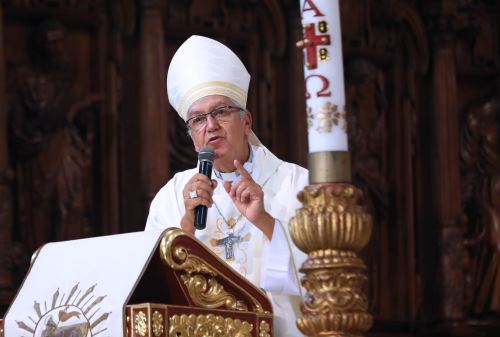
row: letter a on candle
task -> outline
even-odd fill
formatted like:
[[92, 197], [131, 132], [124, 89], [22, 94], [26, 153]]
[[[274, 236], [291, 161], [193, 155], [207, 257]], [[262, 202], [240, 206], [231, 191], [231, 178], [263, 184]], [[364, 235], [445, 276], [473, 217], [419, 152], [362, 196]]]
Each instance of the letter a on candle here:
[[[320, 12], [318, 8], [312, 0], [304, 0], [302, 7], [302, 17], [305, 11], [314, 11], [315, 14], [314, 15], [315, 17], [320, 16], [324, 16], [324, 14]], [[308, 7], [305, 6], [308, 5]]]

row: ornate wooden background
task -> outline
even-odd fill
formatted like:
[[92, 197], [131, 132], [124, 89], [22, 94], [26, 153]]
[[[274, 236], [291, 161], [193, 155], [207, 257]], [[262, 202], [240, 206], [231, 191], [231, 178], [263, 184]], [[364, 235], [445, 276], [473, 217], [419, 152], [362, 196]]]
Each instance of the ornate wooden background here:
[[[143, 229], [150, 199], [174, 172], [195, 165], [195, 153], [181, 121], [166, 101], [165, 78], [167, 64], [178, 46], [193, 33], [215, 37], [235, 50], [247, 66], [252, 77], [248, 106], [254, 115], [254, 129], [263, 142], [282, 158], [305, 166], [307, 155], [302, 53], [294, 46], [301, 36], [299, 0], [129, 0], [109, 1], [3, 0], [0, 10], [0, 311], [2, 316], [26, 272], [31, 254], [45, 242], [139, 230]], [[371, 310], [377, 318], [372, 335], [497, 336], [500, 332], [500, 35], [500, 7], [495, 0], [341, 0], [345, 77], [355, 182], [365, 193], [364, 203], [375, 217], [373, 239], [364, 254], [368, 269]]]

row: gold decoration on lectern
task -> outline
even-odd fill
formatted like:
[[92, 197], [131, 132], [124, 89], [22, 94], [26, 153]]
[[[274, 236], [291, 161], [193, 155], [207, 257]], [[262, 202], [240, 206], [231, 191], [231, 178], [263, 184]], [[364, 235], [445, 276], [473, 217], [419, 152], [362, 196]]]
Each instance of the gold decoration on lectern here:
[[212, 314], [204, 315], [194, 315], [196, 314], [184, 315], [174, 315], [170, 317], [169, 322], [170, 320], [169, 336], [195, 337], [202, 336], [211, 336], [230, 337], [234, 336], [243, 337], [250, 337], [253, 329], [253, 324], [237, 319], [225, 318], [221, 316], [216, 316]]
[[219, 284], [215, 278], [206, 278], [205, 276], [197, 274], [195, 275], [189, 274], [185, 274], [181, 276], [181, 278], [188, 289], [190, 295], [195, 303], [206, 308], [216, 308], [223, 307], [229, 310], [244, 311], [248, 311], [247, 305], [242, 301], [237, 300], [232, 294], [228, 293], [220, 283]]
[[267, 321], [263, 320], [262, 320], [259, 325], [259, 337], [271, 337], [270, 332], [271, 330], [270, 325]]
[[135, 325], [135, 331], [138, 335], [143, 336], [145, 336], [147, 332], [147, 318], [144, 312], [141, 311], [136, 314], [134, 319]]
[[298, 327], [306, 336], [359, 336], [371, 327], [374, 318], [367, 313], [368, 302], [362, 288], [367, 279], [365, 275], [366, 266], [356, 253], [368, 243], [372, 229], [372, 218], [357, 204], [362, 192], [351, 184], [333, 183], [306, 186], [299, 194], [299, 199], [303, 204], [290, 223], [290, 232], [293, 240], [299, 249], [309, 254], [300, 271], [304, 273], [302, 284], [308, 293], [301, 308], [303, 316], [297, 320]]
[[[126, 336], [130, 336], [129, 334], [129, 330], [130, 316], [128, 315], [126, 315]], [[2, 336], [0, 336], [0, 337], [4, 337]]]
[[[218, 272], [201, 257], [189, 254], [187, 249], [181, 245], [174, 243], [176, 238], [183, 235], [189, 235], [179, 229], [167, 232], [161, 242], [160, 249], [162, 259], [173, 269], [183, 271], [181, 278], [188, 291], [190, 297], [194, 303], [202, 307], [212, 309], [223, 307], [228, 310], [249, 311], [247, 304], [242, 300], [237, 299], [231, 294], [224, 289], [223, 285], [218, 282], [217, 278]], [[252, 305], [252, 311], [259, 312], [264, 312], [258, 301], [246, 291], [237, 284], [228, 279], [232, 286], [246, 294]], [[219, 259], [215, 254], [211, 254], [217, 259]]]
[[164, 330], [164, 321], [163, 316], [159, 311], [155, 310], [153, 313], [151, 320], [152, 324], [152, 329], [154, 336], [159, 336], [163, 334]]

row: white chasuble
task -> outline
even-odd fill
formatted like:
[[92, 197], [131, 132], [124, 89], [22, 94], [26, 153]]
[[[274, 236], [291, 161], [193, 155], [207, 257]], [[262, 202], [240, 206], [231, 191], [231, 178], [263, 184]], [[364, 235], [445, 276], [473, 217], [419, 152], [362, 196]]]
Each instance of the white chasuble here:
[[[295, 211], [302, 206], [296, 196], [308, 183], [308, 171], [297, 165], [285, 162], [277, 158], [265, 146], [252, 146], [251, 165], [244, 165], [257, 183], [262, 187], [264, 194], [264, 204], [266, 211], [272, 215], [276, 221], [271, 242], [260, 230], [241, 215], [225, 190], [221, 179], [217, 177], [218, 183], [213, 195], [214, 205], [208, 209], [206, 229], [195, 231], [195, 236], [236, 271], [245, 277], [256, 286], [265, 290], [272, 302], [275, 319], [274, 328], [275, 336], [302, 336], [296, 327], [295, 320], [299, 309], [301, 289], [297, 270], [305, 260], [306, 255], [295, 247], [288, 232], [288, 224], [291, 217], [295, 215]], [[158, 228], [178, 227], [185, 212], [182, 190], [191, 177], [199, 171], [195, 168], [176, 174], [158, 193], [152, 201], [146, 226], [146, 230]]]
[[[256, 244], [262, 242], [262, 232], [256, 227], [251, 224], [236, 208], [222, 185], [220, 180], [217, 187], [214, 192], [213, 199], [215, 205], [209, 209], [207, 217], [207, 229], [196, 232], [196, 237], [201, 241], [223, 260], [231, 266], [235, 270], [255, 284], [258, 280], [258, 275], [253, 275], [255, 271], [253, 264], [255, 258]], [[231, 233], [238, 239], [228, 249], [223, 242]]]

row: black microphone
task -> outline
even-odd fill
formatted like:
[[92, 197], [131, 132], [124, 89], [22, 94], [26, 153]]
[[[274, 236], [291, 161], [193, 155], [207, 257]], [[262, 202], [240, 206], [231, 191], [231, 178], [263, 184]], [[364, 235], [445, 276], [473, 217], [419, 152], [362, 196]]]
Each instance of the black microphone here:
[[[199, 168], [199, 173], [206, 175], [210, 180], [211, 178], [213, 163], [215, 157], [215, 153], [213, 149], [206, 147], [200, 150], [198, 154]], [[195, 208], [195, 212], [194, 227], [199, 230], [205, 229], [206, 225], [207, 211], [208, 211], [207, 207], [203, 205], [200, 205]]]

